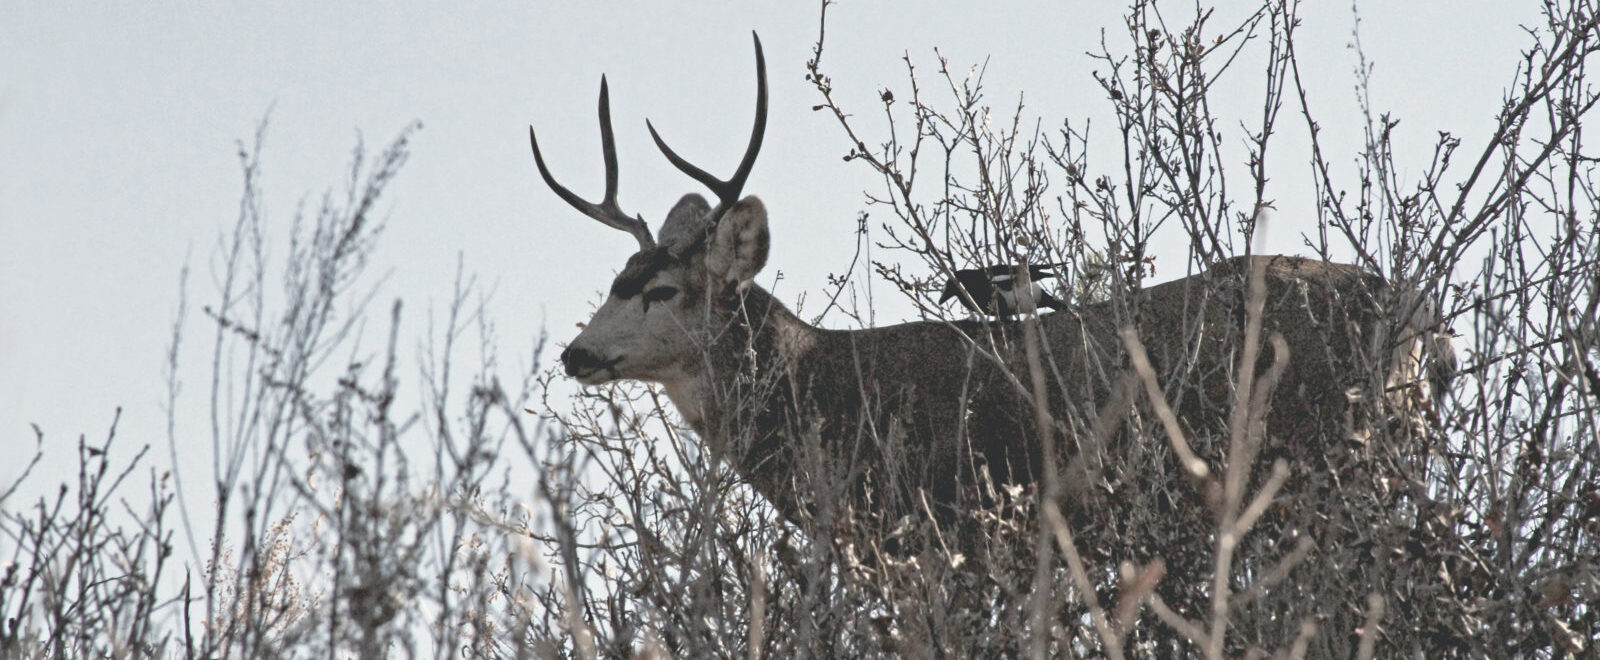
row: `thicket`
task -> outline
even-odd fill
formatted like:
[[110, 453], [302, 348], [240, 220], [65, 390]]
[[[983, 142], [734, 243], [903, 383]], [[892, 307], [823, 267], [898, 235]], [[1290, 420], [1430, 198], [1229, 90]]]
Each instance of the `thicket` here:
[[[27, 502], [0, 492], [0, 655], [8, 657], [738, 657], [993, 656], [1558, 657], [1594, 653], [1600, 596], [1600, 188], [1583, 124], [1599, 98], [1585, 67], [1600, 44], [1600, 6], [1585, 0], [1546, 1], [1490, 135], [1439, 134], [1428, 162], [1396, 163], [1397, 120], [1363, 104], [1364, 142], [1352, 170], [1320, 141], [1325, 117], [1308, 100], [1296, 45], [1298, 2], [1270, 0], [1237, 23], [1217, 27], [1213, 12], [1138, 0], [1089, 64], [1105, 93], [1095, 125], [1122, 148], [1100, 153], [1084, 119], [1044, 127], [986, 102], [982, 74], [939, 60], [930, 74], [908, 57], [906, 81], [881, 91], [881, 123], [835, 101], [820, 30], [809, 77], [850, 143], [847, 161], [882, 176], [857, 229], [874, 258], [832, 283], [848, 314], [854, 277], [886, 277], [933, 319], [950, 315], [933, 302], [945, 273], [978, 263], [1063, 262], [1073, 302], [1135, 300], [1151, 275], [1151, 239], [1159, 229], [1187, 236], [1191, 264], [1160, 264], [1169, 274], [1249, 251], [1263, 209], [1317, 216], [1305, 255], [1351, 262], [1420, 293], [1454, 332], [1459, 361], [1442, 406], [1360, 437], [1332, 437], [1317, 449], [1327, 460], [1273, 465], [1236, 454], [1225, 439], [1189, 438], [1216, 472], [1252, 475], [1245, 496], [1219, 508], [1178, 467], [1160, 417], [1143, 387], [1095, 412], [1116, 424], [1103, 438], [1079, 438], [1079, 462], [1095, 464], [1067, 499], [1021, 490], [972, 515], [994, 538], [982, 557], [932, 549], [910, 557], [880, 552], [882, 539], [858, 529], [815, 538], [788, 524], [685, 430], [656, 388], [629, 382], [553, 398], [541, 335], [507, 367], [480, 288], [465, 272], [413, 360], [398, 340], [406, 308], [377, 309], [361, 275], [383, 228], [373, 209], [408, 158], [409, 129], [374, 157], [357, 148], [346, 182], [310, 215], [294, 217], [288, 247], [274, 260], [259, 190], [261, 135], [240, 150], [244, 188], [238, 219], [218, 243], [206, 337], [173, 336], [168, 410], [179, 411], [179, 346], [201, 340], [210, 346], [208, 437], [169, 437], [169, 446], [212, 451], [211, 475], [171, 473], [141, 449], [132, 461], [112, 463], [117, 433], [79, 442], [80, 472], [49, 497]], [[1274, 200], [1267, 178], [1269, 158], [1309, 163], [1317, 200]], [[1218, 79], [1255, 76], [1261, 112], [1243, 118], [1212, 113]], [[1285, 130], [1309, 135], [1309, 154], [1269, 150]], [[403, 382], [424, 395], [414, 408], [395, 395]]]

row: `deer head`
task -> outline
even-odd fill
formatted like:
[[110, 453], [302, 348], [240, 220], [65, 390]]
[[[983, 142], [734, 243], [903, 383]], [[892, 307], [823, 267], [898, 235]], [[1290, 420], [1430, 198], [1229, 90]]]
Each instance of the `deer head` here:
[[618, 205], [618, 164], [610, 119], [608, 86], [603, 76], [598, 104], [607, 187], [599, 204], [584, 200], [556, 181], [543, 160], [532, 126], [529, 139], [538, 169], [545, 183], [572, 207], [606, 225], [630, 233], [640, 245], [613, 282], [606, 300], [561, 356], [567, 374], [588, 385], [623, 379], [636, 379], [673, 384], [687, 381], [704, 346], [704, 333], [692, 329], [715, 327], [710, 321], [731, 313], [736, 292], [746, 287], [765, 264], [769, 243], [766, 213], [761, 201], [753, 196], [738, 199], [761, 147], [767, 115], [767, 88], [764, 59], [759, 37], [754, 37], [758, 88], [755, 124], [744, 156], [731, 178], [723, 181], [677, 155], [647, 120], [647, 126], [657, 146], [674, 166], [708, 187], [719, 200], [713, 209], [700, 194], [687, 194], [668, 212], [656, 240], [642, 217], [629, 215]]

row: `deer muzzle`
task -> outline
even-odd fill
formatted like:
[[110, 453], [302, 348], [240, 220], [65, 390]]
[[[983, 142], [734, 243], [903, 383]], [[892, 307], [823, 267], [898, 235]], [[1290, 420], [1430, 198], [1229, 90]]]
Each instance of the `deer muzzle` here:
[[[606, 359], [591, 351], [578, 346], [569, 346], [560, 354], [560, 359], [564, 366], [566, 374], [585, 384], [594, 384], [615, 378], [614, 366], [622, 358]], [[602, 372], [613, 372], [608, 375]]]

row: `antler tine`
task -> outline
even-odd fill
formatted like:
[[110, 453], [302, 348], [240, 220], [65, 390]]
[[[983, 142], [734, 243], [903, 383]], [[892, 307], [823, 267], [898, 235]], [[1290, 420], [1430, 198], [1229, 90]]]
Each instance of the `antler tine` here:
[[617, 201], [619, 167], [609, 109], [609, 94], [606, 80], [603, 75], [599, 100], [599, 111], [606, 184], [604, 196], [598, 205], [583, 199], [555, 180], [543, 160], [533, 127], [529, 126], [530, 142], [539, 172], [544, 181], [559, 197], [584, 214], [614, 228], [628, 232], [634, 236], [642, 251], [655, 247], [655, 242], [646, 223], [639, 217], [631, 217], [621, 209]]
[[759, 36], [752, 31], [756, 56], [758, 92], [755, 123], [745, 154], [732, 177], [725, 181], [688, 162], [668, 146], [647, 119], [647, 127], [657, 146], [674, 166], [709, 188], [719, 198], [719, 203], [711, 216], [713, 223], [724, 212], [736, 202], [751, 171], [762, 144], [767, 117], [767, 83], [764, 56]]

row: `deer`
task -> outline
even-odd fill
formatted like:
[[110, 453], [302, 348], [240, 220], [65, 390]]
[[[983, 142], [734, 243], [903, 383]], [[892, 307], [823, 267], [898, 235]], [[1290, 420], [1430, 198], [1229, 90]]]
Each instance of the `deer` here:
[[[598, 203], [581, 198], [552, 176], [531, 125], [529, 140], [542, 181], [574, 210], [636, 239], [638, 248], [612, 280], [607, 297], [559, 356], [566, 374], [585, 387], [626, 380], [656, 383], [705, 447], [794, 524], [818, 526], [863, 513], [887, 524], [904, 516], [937, 519], [983, 498], [982, 483], [1035, 486], [1052, 472], [1093, 425], [1129, 371], [1124, 329], [1136, 336], [1172, 397], [1171, 406], [1185, 433], [1201, 435], [1225, 430], [1238, 371], [1248, 281], [1253, 274], [1262, 285], [1261, 329], [1283, 337], [1262, 353], [1258, 369], [1285, 362], [1261, 422], [1268, 436], [1303, 443], [1381, 421], [1353, 419], [1351, 411], [1362, 388], [1412, 414], [1438, 393], [1451, 351], [1417, 296], [1353, 265], [1288, 256], [1245, 256], [1223, 260], [1192, 276], [1138, 290], [1126, 298], [1039, 314], [1023, 295], [1020, 319], [928, 320], [854, 330], [825, 329], [808, 324], [753, 279], [765, 268], [771, 242], [768, 210], [757, 195], [740, 196], [761, 148], [768, 110], [765, 59], [756, 35], [756, 118], [743, 156], [729, 178], [723, 180], [681, 158], [647, 119], [647, 130], [665, 159], [714, 194], [715, 206], [697, 193], [685, 194], [666, 214], [657, 232], [619, 206], [617, 160], [606, 79], [601, 79], [598, 108], [606, 186]], [[1031, 324], [1044, 354], [1044, 393], [1034, 392], [1024, 334]], [[1382, 383], [1353, 381], [1368, 363], [1381, 363]]]

